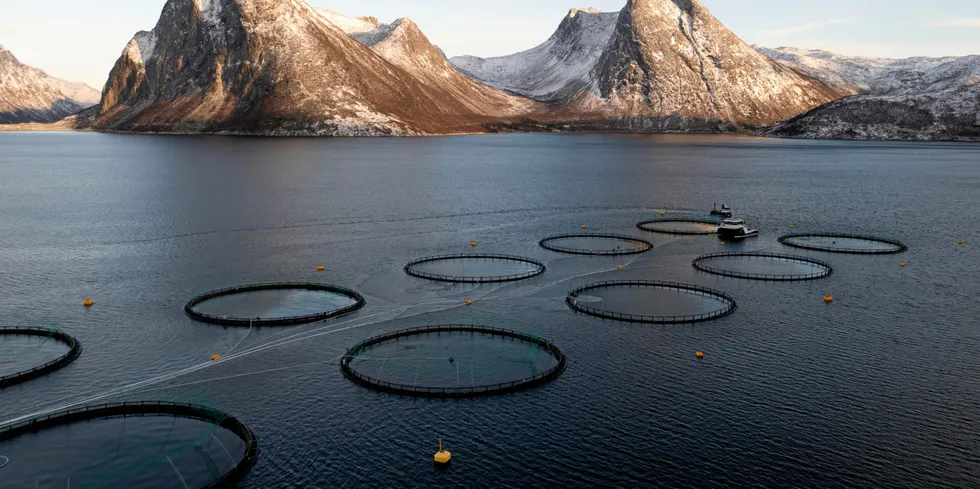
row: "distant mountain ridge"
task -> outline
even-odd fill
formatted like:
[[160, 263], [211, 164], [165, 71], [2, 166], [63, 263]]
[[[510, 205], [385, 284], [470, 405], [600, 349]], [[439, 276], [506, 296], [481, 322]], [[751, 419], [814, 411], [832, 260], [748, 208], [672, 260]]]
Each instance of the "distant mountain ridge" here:
[[734, 131], [740, 128], [777, 123], [819, 105], [852, 93], [848, 88], [831, 86], [760, 54], [724, 27], [698, 0], [629, 0], [620, 13], [603, 13], [593, 9], [572, 9], [554, 34], [546, 43], [518, 54], [496, 58], [456, 57], [451, 60], [461, 71], [488, 85], [548, 102], [552, 110], [540, 118], [570, 128], [628, 131]]
[[[485, 105], [460, 97], [446, 85], [430, 84], [379, 55], [345, 33], [324, 15], [301, 0], [168, 0], [154, 30], [138, 33], [125, 49], [110, 74], [98, 112], [88, 122], [93, 129], [119, 131], [279, 135], [412, 135], [481, 132], [485, 123], [512, 109], [509, 100], [488, 100]], [[414, 33], [407, 24], [401, 32]], [[373, 22], [360, 20], [362, 27]]]
[[759, 51], [833, 85], [854, 87], [860, 95], [837, 100], [760, 132], [761, 135], [779, 137], [840, 139], [980, 140], [980, 56], [933, 58], [883, 59], [844, 56], [824, 51], [789, 48], [772, 49], [757, 47]]
[[503, 131], [739, 132], [761, 128], [759, 134], [780, 137], [909, 138], [971, 138], [977, 123], [974, 89], [980, 76], [980, 57], [894, 60], [850, 57], [820, 51], [749, 46], [718, 21], [698, 0], [629, 0], [620, 12], [607, 13], [592, 9], [571, 9], [547, 42], [517, 54], [492, 58], [461, 56], [448, 59], [408, 17], [384, 25], [376, 17], [348, 17], [329, 10], [313, 8], [303, 0], [168, 0], [154, 29], [137, 33], [121, 54], [106, 83], [99, 105], [69, 121], [79, 127], [105, 131], [329, 136], [458, 134]]
[[99, 99], [99, 92], [83, 83], [72, 83], [53, 77], [38, 69], [23, 64], [9, 51], [0, 46], [0, 124], [47, 122], [54, 122], [98, 103]]

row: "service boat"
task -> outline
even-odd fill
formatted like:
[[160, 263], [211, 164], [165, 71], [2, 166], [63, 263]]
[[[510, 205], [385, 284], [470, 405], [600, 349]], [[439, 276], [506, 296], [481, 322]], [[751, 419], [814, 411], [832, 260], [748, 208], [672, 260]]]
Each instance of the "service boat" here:
[[719, 228], [718, 227], [717, 233], [719, 236], [734, 240], [757, 236], [759, 235], [759, 231], [747, 228], [744, 221], [740, 219], [729, 218], [724, 220]]
[[723, 203], [721, 209], [717, 209], [717, 204], [714, 204], [713, 209], [711, 212], [711, 215], [716, 216], [722, 216], [728, 218], [733, 217], [733, 212], [730, 207]]

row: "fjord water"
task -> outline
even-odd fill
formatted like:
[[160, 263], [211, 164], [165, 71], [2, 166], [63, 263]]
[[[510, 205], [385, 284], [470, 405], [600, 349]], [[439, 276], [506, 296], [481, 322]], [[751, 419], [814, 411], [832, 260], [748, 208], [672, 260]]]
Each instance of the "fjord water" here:
[[[83, 356], [55, 374], [0, 391], [0, 420], [22, 417], [67, 396], [105, 401], [170, 400], [208, 404], [234, 414], [257, 433], [263, 454], [243, 487], [648, 487], [980, 487], [980, 355], [978, 247], [975, 200], [980, 193], [980, 146], [966, 144], [791, 141], [712, 136], [523, 135], [409, 139], [265, 139], [3, 132], [0, 136], [0, 304], [4, 325], [60, 327], [83, 342]], [[343, 379], [337, 362], [348, 347], [380, 332], [437, 323], [473, 323], [519, 330], [554, 341], [568, 357], [568, 370], [554, 382], [522, 393], [464, 401], [419, 400], [376, 393]], [[368, 306], [350, 316], [297, 328], [228, 328], [198, 323], [182, 315], [183, 303], [200, 292], [243, 283], [302, 280], [331, 282], [363, 292]], [[652, 279], [691, 283], [725, 291], [739, 302], [735, 315], [692, 325], [630, 325], [572, 313], [563, 301], [570, 288], [612, 279]], [[401, 267], [415, 257], [471, 251], [469, 241], [479, 241], [476, 251], [528, 256], [548, 263], [546, 274], [510, 284], [462, 285], [429, 282], [407, 276]], [[830, 279], [791, 283], [745, 281], [698, 273], [689, 264], [700, 253], [740, 250], [777, 251], [823, 259], [837, 269]], [[636, 230], [635, 222], [668, 214], [700, 217], [723, 201], [762, 236], [722, 246], [716, 238], [663, 236]], [[775, 240], [792, 230], [867, 233], [902, 239], [911, 249], [904, 255], [838, 255], [786, 248]], [[639, 235], [658, 245], [648, 253], [624, 257], [565, 256], [537, 247], [542, 237], [581, 230]], [[21, 475], [37, 447], [23, 440], [0, 442], [0, 452]], [[207, 367], [112, 397], [92, 399], [102, 392], [197, 365]], [[440, 471], [431, 464], [440, 437], [453, 455], [452, 468]], [[146, 488], [182, 488], [176, 474], [148, 481]], [[57, 432], [52, 450], [74, 448]], [[106, 430], [104, 443], [114, 443], [119, 430]], [[96, 302], [89, 310], [80, 305], [87, 294]], [[208, 362], [216, 352], [228, 360]]]

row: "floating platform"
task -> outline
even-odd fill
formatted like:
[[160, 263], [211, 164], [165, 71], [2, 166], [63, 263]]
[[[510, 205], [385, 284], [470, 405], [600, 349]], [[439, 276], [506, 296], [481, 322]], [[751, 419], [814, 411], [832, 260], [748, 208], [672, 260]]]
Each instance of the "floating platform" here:
[[907, 252], [908, 248], [904, 243], [896, 240], [866, 235], [827, 233], [796, 233], [783, 236], [777, 239], [782, 244], [793, 247], [810, 250], [836, 253], [857, 254], [895, 254]]
[[734, 313], [738, 305], [733, 298], [722, 292], [699, 286], [669, 282], [640, 280], [600, 282], [579, 287], [569, 292], [566, 302], [569, 307], [579, 312], [596, 317], [613, 320], [638, 323], [664, 324], [696, 323], [720, 318]]
[[577, 234], [562, 234], [546, 237], [539, 242], [540, 247], [557, 252], [581, 255], [626, 255], [643, 253], [650, 250], [654, 247], [652, 243], [646, 240], [628, 235], [612, 234], [579, 233]]
[[[196, 320], [213, 324], [232, 326], [284, 326], [302, 324], [319, 321], [351, 313], [365, 306], [365, 298], [355, 290], [331, 284], [297, 282], [279, 282], [238, 286], [210, 291], [192, 298], [184, 307], [185, 314]], [[199, 310], [199, 305], [209, 300], [213, 299], [254, 292], [272, 290], [301, 290], [323, 292], [342, 296], [346, 299], [346, 304], [340, 307], [308, 314], [278, 317], [239, 317], [229, 314], [220, 314]]]
[[75, 338], [63, 332], [52, 329], [40, 328], [7, 327], [8, 328], [0, 328], [0, 335], [13, 335], [30, 336], [46, 338], [65, 344], [69, 347], [69, 351], [53, 360], [36, 367], [0, 377], [0, 389], [31, 380], [42, 376], [64, 367], [79, 357], [82, 351], [82, 346]]
[[[483, 326], [460, 324], [426, 326], [396, 331], [371, 338], [361, 342], [349, 349], [341, 359], [340, 366], [343, 375], [353, 382], [378, 391], [408, 396], [438, 398], [465, 398], [498, 395], [524, 390], [544, 384], [558, 377], [566, 368], [566, 358], [557, 346], [546, 340], [516, 331]], [[484, 337], [518, 342], [517, 346], [522, 356], [533, 355], [547, 355], [551, 361], [551, 366], [532, 375], [519, 377], [512, 380], [482, 384], [473, 382], [464, 386], [459, 385], [460, 375], [466, 376], [466, 358], [400, 358], [411, 366], [415, 381], [411, 383], [397, 381], [398, 375], [391, 382], [380, 378], [382, 368], [391, 372], [393, 359], [387, 356], [374, 358], [369, 357], [379, 346], [390, 344], [397, 346], [397, 342], [428, 335], [439, 335], [450, 340], [461, 335], [480, 335]], [[424, 361], [442, 364], [452, 375], [455, 370], [456, 387], [449, 385], [424, 385], [418, 381], [419, 371]], [[367, 360], [380, 361], [381, 369], [369, 375], [357, 370], [358, 366]], [[495, 351], [490, 348], [488, 356], [500, 361]], [[480, 365], [481, 372], [493, 366]], [[533, 346], [533, 350], [528, 350], [528, 346]]]
[[427, 257], [411, 261], [405, 265], [404, 270], [407, 274], [419, 278], [438, 281], [460, 283], [488, 283], [514, 281], [530, 278], [546, 272], [546, 265], [540, 261], [518, 256], [494, 254], [477, 254], [452, 254]]
[[707, 273], [735, 278], [771, 281], [801, 281], [818, 279], [828, 277], [833, 274], [834, 270], [830, 264], [819, 260], [804, 257], [774, 253], [754, 252], [731, 252], [729, 253], [714, 253], [700, 256], [693, 260], [692, 265], [695, 269]]

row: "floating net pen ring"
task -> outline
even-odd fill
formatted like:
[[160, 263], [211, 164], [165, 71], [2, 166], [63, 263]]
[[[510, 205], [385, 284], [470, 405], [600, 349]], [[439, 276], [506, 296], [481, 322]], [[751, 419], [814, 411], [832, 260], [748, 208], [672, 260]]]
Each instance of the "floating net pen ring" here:
[[[566, 298], [566, 304], [574, 310], [589, 315], [605, 319], [637, 323], [660, 324], [671, 324], [694, 323], [712, 320], [727, 316], [735, 312], [738, 306], [733, 297], [719, 291], [695, 285], [661, 281], [639, 280], [628, 280], [624, 281], [609, 281], [590, 284], [571, 290]], [[646, 288], [680, 291], [712, 299], [723, 305], [719, 309], [705, 313], [684, 315], [652, 315], [623, 313], [591, 306], [579, 299], [586, 292], [598, 289], [615, 287]]]
[[[539, 261], [524, 257], [510, 255], [492, 254], [448, 254], [422, 258], [414, 260], [405, 265], [404, 270], [407, 274], [419, 278], [438, 281], [460, 283], [485, 283], [515, 281], [529, 278], [545, 273], [546, 265]], [[429, 265], [441, 262], [455, 262], [457, 261], [502, 262], [523, 265], [527, 270], [514, 273], [496, 274], [465, 275], [450, 273], [439, 273], [429, 272], [422, 269], [423, 265]]]
[[[393, 394], [421, 397], [438, 398], [468, 398], [497, 395], [525, 390], [544, 384], [558, 377], [566, 368], [566, 358], [560, 349], [549, 341], [527, 334], [506, 329], [464, 324], [449, 324], [425, 326], [395, 331], [364, 340], [350, 348], [341, 359], [340, 366], [343, 375], [353, 382], [372, 389]], [[552, 356], [557, 363], [550, 368], [531, 377], [527, 377], [511, 381], [466, 387], [431, 387], [396, 383], [392, 383], [357, 372], [352, 363], [361, 354], [373, 346], [405, 337], [436, 333], [454, 333], [467, 332], [516, 339], [536, 345]]]
[[[834, 270], [830, 264], [816, 259], [784, 254], [757, 252], [726, 252], [722, 253], [713, 253], [700, 256], [692, 260], [692, 266], [702, 272], [734, 278], [773, 281], [800, 281], [824, 278], [833, 274]], [[747, 272], [714, 267], [706, 263], [713, 260], [744, 257], [767, 259], [780, 262], [793, 263], [810, 266], [813, 271], [809, 273], [787, 273], [783, 274]]]
[[[545, 238], [538, 243], [543, 248], [557, 252], [584, 255], [626, 255], [643, 253], [651, 249], [655, 246], [647, 240], [627, 235], [591, 233], [556, 234]], [[633, 247], [625, 248], [620, 247], [603, 249], [595, 248], [588, 249], [560, 245], [561, 240], [582, 240], [585, 239], [605, 240], [611, 242], [619, 242]]]
[[[717, 234], [717, 227], [720, 226], [720, 221], [714, 220], [671, 218], [664, 218], [641, 221], [635, 226], [641, 230], [656, 233], [678, 235], [688, 235], [692, 236], [703, 235], [712, 235]], [[675, 224], [711, 225], [714, 228], [710, 230], [701, 230], [683, 229]], [[654, 227], [659, 224], [664, 224], [664, 227]]]
[[[313, 283], [279, 282], [238, 286], [210, 291], [192, 298], [184, 307], [185, 314], [196, 320], [214, 324], [230, 326], [284, 326], [302, 324], [319, 321], [347, 314], [364, 307], [365, 299], [359, 292], [348, 288], [329, 284]], [[305, 315], [284, 317], [265, 318], [259, 317], [254, 318], [234, 317], [207, 313], [197, 310], [196, 305], [213, 298], [264, 290], [306, 290], [327, 292], [345, 296], [355, 302], [351, 304], [340, 308]]]
[[[810, 250], [836, 253], [857, 254], [895, 254], [907, 252], [908, 248], [904, 243], [892, 239], [866, 235], [831, 233], [796, 233], [784, 235], [778, 238], [778, 242], [788, 246]], [[836, 246], [837, 239], [855, 242], [875, 243], [888, 246], [876, 248], [858, 248], [843, 246]], [[830, 244], [808, 243], [807, 240], [822, 239], [832, 240]]]
[[32, 369], [11, 374], [0, 378], [0, 389], [46, 375], [67, 365], [80, 356], [82, 349], [81, 344], [73, 337], [63, 332], [51, 329], [42, 328], [12, 327], [0, 328], [0, 335], [17, 335], [49, 338], [69, 346], [69, 351], [60, 357]]
[[257, 462], [259, 455], [259, 447], [257, 438], [247, 426], [231, 415], [212, 408], [199, 405], [159, 401], [161, 402], [131, 402], [96, 405], [62, 411], [0, 427], [0, 441], [5, 441], [27, 434], [62, 425], [69, 425], [76, 422], [107, 418], [154, 416], [170, 416], [201, 421], [224, 428], [239, 437], [245, 444], [244, 457], [231, 469], [202, 489], [213, 489], [231, 487], [243, 480]]

